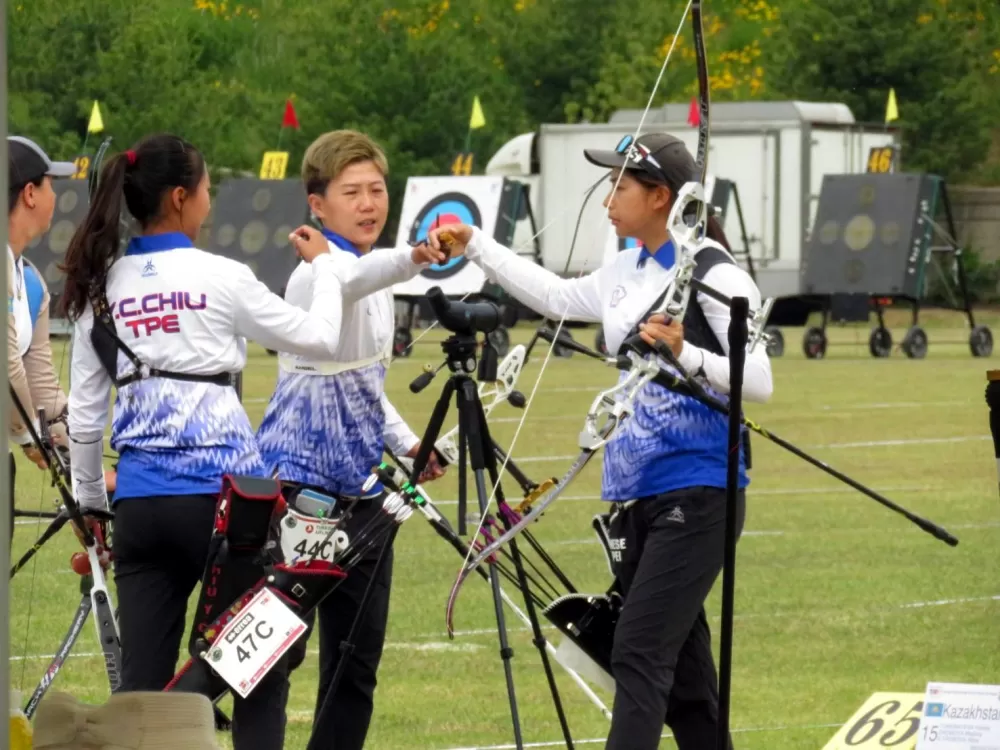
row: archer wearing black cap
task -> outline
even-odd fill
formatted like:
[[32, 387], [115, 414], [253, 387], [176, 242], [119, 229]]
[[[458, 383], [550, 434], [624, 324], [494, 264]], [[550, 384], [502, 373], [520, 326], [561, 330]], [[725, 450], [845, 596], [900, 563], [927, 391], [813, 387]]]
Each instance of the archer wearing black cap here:
[[[658, 747], [665, 722], [672, 730], [679, 750], [716, 748], [718, 686], [704, 604], [723, 565], [727, 462], [727, 418], [697, 400], [650, 382], [635, 395], [632, 415], [622, 423], [604, 447], [602, 499], [610, 503], [610, 534], [621, 557], [613, 562], [617, 588], [623, 600], [612, 649], [611, 667], [616, 687], [612, 721], [606, 748], [617, 750], [652, 750]], [[615, 352], [636, 332], [648, 343], [665, 341], [681, 366], [717, 399], [726, 402], [730, 387], [728, 349], [729, 307], [702, 293], [694, 294], [682, 320], [666, 320], [662, 314], [646, 318], [675, 278], [680, 251], [694, 254], [694, 276], [727, 297], [747, 297], [752, 311], [761, 307], [761, 295], [751, 277], [736, 265], [721, 227], [710, 215], [703, 230], [682, 220], [668, 226], [678, 196], [690, 194], [685, 185], [700, 180], [694, 159], [680, 140], [666, 133], [653, 133], [634, 140], [626, 136], [614, 150], [586, 150], [583, 155], [590, 163], [610, 169], [613, 188], [603, 203], [619, 237], [636, 237], [644, 246], [624, 250], [594, 273], [566, 280], [504, 247], [477, 228], [460, 225], [443, 226], [429, 233], [430, 244], [437, 249], [446, 231], [487, 276], [528, 307], [548, 318], [601, 323], [609, 351]], [[746, 356], [743, 393], [747, 402], [766, 402], [772, 394], [771, 368], [763, 346]], [[745, 509], [747, 453], [741, 450], [737, 528], [742, 532]]]
[[[35, 142], [19, 136], [9, 136], [8, 141], [8, 324], [7, 329], [9, 382], [29, 415], [36, 416], [38, 408], [44, 408], [48, 420], [56, 420], [64, 415], [67, 399], [52, 365], [49, 337], [49, 295], [43, 276], [23, 255], [28, 245], [49, 230], [55, 206], [55, 193], [52, 186], [52, 178], [70, 177], [77, 170], [73, 163], [53, 162]], [[20, 445], [26, 456], [43, 469], [46, 464], [14, 406], [10, 408], [9, 441]], [[54, 439], [65, 442], [65, 426], [54, 421], [50, 428]], [[14, 460], [11, 452], [11, 515], [13, 519], [13, 492]]]

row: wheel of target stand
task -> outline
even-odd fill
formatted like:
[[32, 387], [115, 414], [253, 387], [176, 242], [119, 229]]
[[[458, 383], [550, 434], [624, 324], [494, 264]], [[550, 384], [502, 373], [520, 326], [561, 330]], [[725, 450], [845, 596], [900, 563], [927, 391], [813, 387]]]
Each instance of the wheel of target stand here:
[[601, 354], [607, 356], [608, 352], [603, 326], [600, 326], [595, 337], [595, 349]]
[[976, 357], [989, 357], [993, 349], [993, 339], [991, 331], [986, 325], [976, 325], [970, 333], [969, 342], [972, 354]]
[[902, 342], [901, 346], [905, 354], [912, 359], [922, 359], [926, 357], [928, 346], [928, 338], [926, 332], [919, 326], [912, 326], [907, 332]]
[[828, 340], [823, 329], [816, 327], [812, 327], [807, 330], [803, 338], [803, 351], [806, 357], [810, 359], [820, 359], [824, 357], [827, 348]]
[[785, 343], [783, 335], [780, 329], [774, 326], [766, 326], [764, 331], [770, 338], [769, 342], [766, 348], [767, 356], [773, 358], [780, 357], [784, 354]]
[[411, 345], [413, 338], [409, 328], [397, 328], [394, 333], [393, 352], [395, 356], [405, 358], [411, 357], [412, 349]]
[[878, 358], [885, 358], [891, 356], [892, 344], [892, 337], [890, 331], [883, 327], [877, 327], [872, 329], [869, 339], [869, 349], [872, 356]]
[[486, 336], [500, 357], [504, 357], [508, 354], [510, 346], [510, 337], [507, 328], [500, 326]]

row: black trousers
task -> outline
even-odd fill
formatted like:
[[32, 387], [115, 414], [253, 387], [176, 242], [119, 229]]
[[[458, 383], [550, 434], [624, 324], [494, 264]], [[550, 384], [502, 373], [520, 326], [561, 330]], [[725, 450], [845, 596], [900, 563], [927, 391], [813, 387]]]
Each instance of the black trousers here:
[[[121, 691], [161, 691], [170, 681], [176, 672], [181, 643], [186, 629], [186, 614], [189, 597], [203, 577], [214, 522], [217, 497], [208, 495], [126, 498], [116, 503], [113, 546], [122, 660]], [[235, 750], [280, 750], [284, 747], [285, 711], [288, 694], [287, 661], [282, 660], [260, 683], [245, 700], [234, 695], [232, 734]]]
[[[347, 576], [316, 610], [318, 614], [306, 619], [311, 627], [290, 651], [291, 669], [298, 668], [305, 656], [307, 643], [316, 628], [319, 632], [319, 682], [312, 735], [321, 747], [331, 750], [361, 750], [364, 746], [373, 711], [377, 674], [384, 646], [389, 610], [394, 550], [390, 546], [386, 551], [371, 597], [355, 632], [354, 649], [349, 655], [335, 692], [330, 695], [334, 675], [343, 656], [342, 648], [356, 618], [366, 589], [372, 578], [383, 543], [381, 539], [349, 572]], [[372, 500], [358, 500], [344, 528], [350, 538], [380, 512], [382, 497]], [[329, 703], [321, 719], [320, 712], [325, 702]]]
[[[606, 746], [607, 750], [653, 750], [659, 747], [664, 722], [672, 729], [679, 750], [707, 750], [715, 747], [718, 718], [718, 680], [711, 649], [711, 637], [703, 605], [723, 567], [726, 490], [697, 486], [641, 500], [612, 516], [609, 534], [621, 544], [621, 559], [613, 563], [624, 601], [613, 644], [612, 670], [616, 685], [612, 724]], [[737, 529], [741, 534], [745, 516], [745, 494], [739, 494]]]

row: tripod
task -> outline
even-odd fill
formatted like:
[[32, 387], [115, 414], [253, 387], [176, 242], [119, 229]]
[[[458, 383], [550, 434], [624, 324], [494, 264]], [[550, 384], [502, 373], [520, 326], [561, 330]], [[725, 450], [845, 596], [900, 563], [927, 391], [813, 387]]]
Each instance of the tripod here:
[[[447, 414], [453, 394], [456, 398], [458, 410], [458, 439], [459, 533], [464, 533], [465, 511], [467, 500], [467, 463], [471, 462], [481, 517], [486, 518], [490, 496], [487, 490], [485, 475], [488, 471], [500, 503], [504, 500], [500, 485], [496, 454], [475, 380], [477, 344], [475, 331], [467, 329], [460, 333], [455, 333], [442, 343], [448, 369], [452, 374], [444, 385], [413, 463], [410, 479], [414, 483], [426, 466]], [[573, 748], [572, 740], [530, 591], [521, 555], [515, 542], [509, 548], [533, 634], [533, 643], [538, 648], [567, 747]], [[489, 574], [516, 746], [519, 750], [523, 744], [511, 664], [513, 652], [508, 643], [498, 572], [490, 565]], [[484, 381], [496, 380], [498, 354], [485, 336], [482, 357], [479, 363], [478, 378]], [[511, 524], [504, 514], [500, 514], [505, 528], [509, 529]], [[449, 316], [439, 315], [443, 322]]]

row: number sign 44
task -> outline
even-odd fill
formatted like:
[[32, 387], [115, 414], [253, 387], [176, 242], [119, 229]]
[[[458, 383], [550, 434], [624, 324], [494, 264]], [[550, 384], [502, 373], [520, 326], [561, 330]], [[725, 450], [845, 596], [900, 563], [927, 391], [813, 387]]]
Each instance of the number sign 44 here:
[[914, 750], [924, 702], [924, 693], [893, 693], [879, 692], [872, 695], [855, 713], [823, 748], [823, 750], [872, 750], [876, 748], [895, 748], [899, 750]]

